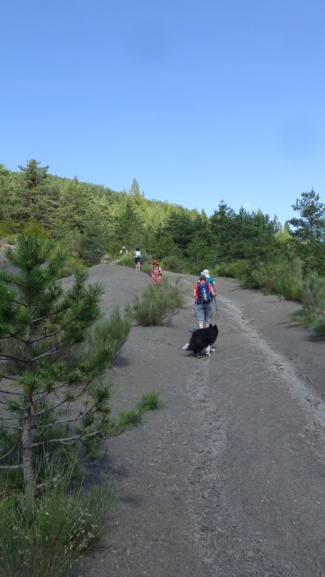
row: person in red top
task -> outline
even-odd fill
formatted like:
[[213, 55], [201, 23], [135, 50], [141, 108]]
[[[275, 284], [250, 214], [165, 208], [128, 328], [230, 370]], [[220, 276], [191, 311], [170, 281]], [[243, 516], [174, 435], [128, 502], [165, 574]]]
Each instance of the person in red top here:
[[162, 276], [162, 272], [161, 268], [158, 263], [157, 260], [154, 260], [153, 263], [153, 267], [151, 273], [152, 280], [154, 284], [159, 281], [161, 281]]
[[206, 275], [201, 273], [199, 277], [199, 281], [194, 285], [193, 292], [195, 303], [199, 328], [209, 327], [209, 325], [211, 322], [213, 302], [213, 297], [215, 297], [216, 293], [211, 283], [207, 282]]

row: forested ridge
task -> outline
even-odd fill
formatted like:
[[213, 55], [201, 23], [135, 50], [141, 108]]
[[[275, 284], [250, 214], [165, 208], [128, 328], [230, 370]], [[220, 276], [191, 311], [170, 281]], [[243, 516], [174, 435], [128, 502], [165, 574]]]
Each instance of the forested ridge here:
[[89, 266], [118, 258], [121, 247], [126, 246], [129, 252], [128, 258], [123, 258], [121, 264], [132, 264], [131, 254], [138, 245], [142, 252], [144, 269], [151, 264], [153, 257], [159, 260], [165, 269], [196, 274], [208, 266], [215, 274], [233, 276], [248, 286], [281, 293], [288, 298], [302, 300], [300, 284], [312, 275], [323, 278], [325, 274], [325, 210], [318, 193], [313, 190], [301, 194], [292, 205], [298, 216], [283, 224], [260, 211], [250, 213], [242, 207], [237, 213], [222, 199], [210, 217], [203, 211], [191, 210], [175, 204], [146, 199], [135, 178], [129, 190], [118, 192], [106, 187], [50, 174], [49, 168], [32, 158], [16, 172], [9, 171], [4, 165], [0, 165], [0, 239], [13, 242], [18, 233], [31, 233], [40, 237], [53, 239], [67, 251], [69, 266]]

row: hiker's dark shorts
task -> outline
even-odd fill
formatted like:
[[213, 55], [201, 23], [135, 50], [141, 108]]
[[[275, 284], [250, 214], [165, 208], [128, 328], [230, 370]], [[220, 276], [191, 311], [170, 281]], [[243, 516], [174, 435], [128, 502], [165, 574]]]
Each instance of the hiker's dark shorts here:
[[134, 260], [135, 263], [139, 263], [141, 261], [141, 257], [135, 257]]

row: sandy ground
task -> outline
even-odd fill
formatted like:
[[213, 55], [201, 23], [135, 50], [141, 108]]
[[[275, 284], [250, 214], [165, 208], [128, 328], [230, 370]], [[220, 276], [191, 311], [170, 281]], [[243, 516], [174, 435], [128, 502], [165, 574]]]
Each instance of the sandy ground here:
[[[149, 413], [143, 426], [107, 441], [107, 459], [105, 465], [116, 483], [116, 500], [109, 512], [109, 531], [99, 545], [89, 551], [69, 572], [68, 577], [325, 577], [325, 468], [324, 464], [325, 422], [325, 343], [297, 325], [289, 316], [302, 314], [300, 305], [254, 291], [241, 289], [234, 280], [216, 278], [218, 310], [213, 315], [220, 330], [215, 352], [209, 358], [197, 359], [181, 348], [197, 325], [192, 309], [192, 288], [196, 277], [183, 275], [181, 281], [187, 304], [168, 326], [147, 328], [134, 326], [125, 347], [110, 371], [109, 378], [113, 383], [113, 411], [133, 407], [144, 392], [158, 391], [161, 402], [160, 410]], [[90, 269], [90, 282], [101, 281], [107, 289], [101, 306], [106, 315], [116, 302], [122, 307], [151, 282], [147, 274], [115, 265], [99, 265]], [[180, 275], [168, 274], [172, 281]]]

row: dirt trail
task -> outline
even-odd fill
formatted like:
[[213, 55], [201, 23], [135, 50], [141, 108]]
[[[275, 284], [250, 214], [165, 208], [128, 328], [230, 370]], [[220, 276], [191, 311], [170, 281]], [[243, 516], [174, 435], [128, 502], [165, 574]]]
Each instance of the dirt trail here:
[[[288, 314], [300, 314], [299, 305], [238, 287], [237, 282], [227, 279], [217, 279], [218, 324], [219, 334], [215, 353], [209, 358], [197, 360], [181, 348], [197, 324], [192, 312], [192, 288], [196, 277], [184, 275], [181, 282], [188, 304], [174, 319], [172, 325], [154, 328], [133, 327], [126, 345], [111, 371], [114, 411], [132, 406], [145, 391], [158, 390], [162, 408], [149, 414], [145, 425], [107, 442], [108, 455], [107, 466], [117, 483], [117, 500], [109, 513], [110, 529], [100, 545], [85, 555], [69, 573], [69, 577], [325, 577], [325, 436], [325, 344], [290, 320]], [[116, 301], [123, 307], [133, 294], [140, 294], [151, 280], [142, 273], [112, 265], [100, 265], [90, 269], [90, 282], [101, 281], [107, 287], [102, 309], [108, 314]], [[168, 274], [173, 279], [180, 275]]]

